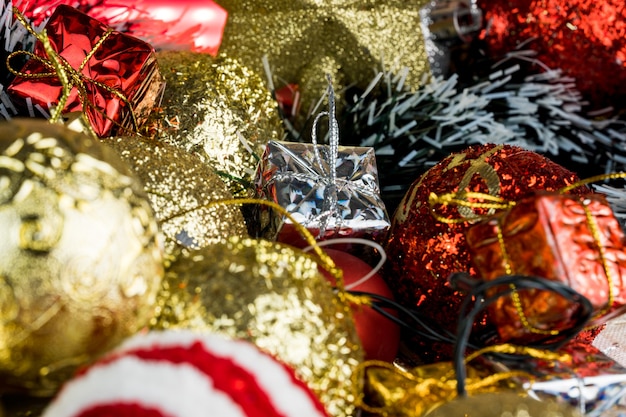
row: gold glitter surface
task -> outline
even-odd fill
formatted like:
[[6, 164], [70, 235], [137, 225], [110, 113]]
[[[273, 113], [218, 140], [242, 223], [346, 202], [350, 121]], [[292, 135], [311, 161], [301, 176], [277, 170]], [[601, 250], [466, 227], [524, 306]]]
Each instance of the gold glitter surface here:
[[248, 340], [294, 368], [297, 374], [318, 395], [332, 416], [352, 416], [354, 411], [354, 387], [350, 376], [364, 357], [354, 326], [349, 308], [335, 296], [329, 284], [318, 271], [316, 262], [306, 254], [289, 246], [262, 240], [232, 238], [227, 242], [215, 244], [189, 254], [186, 259], [181, 258], [167, 271], [160, 299], [161, 311], [154, 326], [159, 329], [176, 328], [189, 328], [201, 331], [209, 331]]
[[233, 198], [223, 180], [196, 156], [170, 145], [136, 137], [107, 138], [103, 142], [115, 149], [142, 181], [147, 192], [157, 219], [166, 238], [165, 247], [168, 258], [174, 259], [182, 248], [197, 249], [231, 236], [247, 237], [247, 231], [240, 208], [232, 205], [207, 207], [208, 203]]
[[148, 120], [148, 135], [197, 155], [213, 169], [222, 175], [232, 193], [236, 196], [249, 195], [257, 161], [255, 157], [261, 155], [267, 141], [282, 138], [283, 130], [276, 103], [261, 78], [236, 60], [223, 56], [215, 58], [205, 54], [182, 51], [164, 51], [157, 54], [158, 63], [167, 83], [161, 107]]
[[154, 314], [155, 300], [163, 274], [162, 245], [152, 210], [139, 181], [113, 151], [84, 135], [42, 120], [15, 119], [0, 125], [0, 276], [0, 392], [16, 389], [39, 395], [49, 395], [80, 365], [109, 349], [145, 325]]
[[388, 69], [394, 64], [396, 68], [406, 67], [410, 70], [406, 81], [408, 86], [417, 87], [421, 78], [428, 70], [428, 61], [421, 29], [419, 9], [428, 2], [424, 0], [277, 0], [269, 1], [247, 0], [217, 0], [228, 11], [229, 15], [220, 51], [238, 59], [245, 65], [263, 74], [262, 57], [266, 54], [275, 77], [276, 88], [285, 83], [298, 83], [303, 94], [303, 112], [308, 113], [327, 88], [325, 73], [331, 73], [336, 90], [353, 83], [365, 88], [376, 72], [384, 66]]

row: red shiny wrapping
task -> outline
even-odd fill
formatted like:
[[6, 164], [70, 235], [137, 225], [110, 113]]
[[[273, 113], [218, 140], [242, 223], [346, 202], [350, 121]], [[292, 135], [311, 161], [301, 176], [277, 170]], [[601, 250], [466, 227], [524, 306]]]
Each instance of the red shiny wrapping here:
[[117, 0], [40, 0], [32, 1], [13, 2], [20, 10], [20, 12], [30, 20], [32, 24], [38, 26], [52, 15], [57, 7], [64, 5], [70, 6], [109, 26], [113, 27], [117, 30], [124, 31], [119, 25], [123, 19], [132, 13], [139, 13], [134, 2], [129, 0], [123, 3], [123, 4]]
[[131, 3], [135, 4], [140, 13], [130, 13], [126, 20], [128, 24], [128, 33], [148, 41], [158, 49], [181, 50], [190, 50], [194, 52], [207, 53], [216, 57], [221, 42], [228, 15], [227, 11], [211, 0], [185, 0], [184, 2], [168, 0], [135, 0]]
[[[487, 221], [475, 225], [467, 230], [466, 237], [473, 263], [482, 279], [490, 280], [506, 274], [505, 264], [509, 265], [511, 273], [539, 277], [563, 282], [590, 300], [598, 319], [607, 313], [622, 311], [626, 301], [626, 253], [624, 249], [624, 234], [604, 196], [595, 194], [577, 196], [551, 193], [539, 193], [534, 196], [519, 202], [515, 206]], [[578, 305], [552, 292], [541, 290], [525, 290], [518, 292], [522, 310], [515, 306], [512, 297], [501, 297], [489, 308], [489, 316], [496, 326], [502, 341], [527, 342], [533, 339], [546, 336], [532, 331], [531, 327], [545, 332], [553, 330], [562, 331], [571, 326], [578, 311]], [[585, 212], [585, 205], [592, 217], [591, 221], [597, 225], [597, 233], [593, 230]], [[603, 248], [605, 261], [609, 271], [609, 278], [605, 272], [604, 265], [598, 243]], [[612, 282], [613, 302], [609, 309], [609, 282]], [[521, 313], [528, 319], [528, 325], [523, 324]], [[498, 234], [500, 230], [504, 247], [504, 252]]]
[[182, 50], [190, 50], [194, 52], [206, 53], [216, 56], [221, 42], [228, 15], [227, 11], [211, 0], [187, 0], [183, 2], [174, 0], [129, 0], [122, 2], [115, 0], [37, 0], [36, 4], [32, 3], [24, 5], [22, 11], [34, 24], [38, 24], [51, 15], [52, 11], [61, 4], [70, 5], [115, 29], [148, 42], [157, 49]]
[[[81, 102], [78, 88], [74, 86], [62, 113], [82, 111], [86, 114], [95, 132], [101, 137], [113, 135], [121, 131], [135, 131], [133, 115], [139, 126], [147, 117], [152, 109], [159, 103], [164, 86], [164, 82], [157, 65], [154, 49], [143, 41], [115, 31], [98, 47], [94, 47], [107, 30], [107, 26], [72, 7], [61, 5], [53, 13], [46, 26], [47, 34], [52, 47], [74, 69], [83, 73], [82, 84], [86, 93], [86, 103]], [[43, 108], [56, 104], [61, 96], [63, 88], [58, 76], [36, 77], [27, 77], [17, 76], [7, 89], [17, 103], [25, 103], [29, 97], [34, 105], [40, 104]], [[30, 59], [20, 71], [26, 74], [44, 74], [52, 72], [51, 69], [36, 59]], [[43, 59], [49, 60], [40, 41], [35, 46], [34, 54]], [[93, 55], [80, 70], [82, 64], [88, 54], [93, 51]], [[93, 81], [106, 85], [107, 89], [97, 85]], [[111, 89], [117, 90], [123, 97], [116, 95]]]
[[[488, 144], [469, 147], [445, 158], [413, 183], [393, 216], [392, 225], [385, 248], [388, 258], [382, 275], [394, 293], [396, 300], [406, 307], [414, 308], [436, 326], [455, 332], [464, 295], [450, 286], [448, 278], [453, 272], [468, 272], [476, 277], [475, 270], [471, 265], [470, 254], [465, 238], [465, 231], [472, 224], [469, 218], [467, 222], [450, 224], [437, 220], [432, 214], [429, 198], [431, 192], [441, 195], [462, 189], [499, 196], [508, 201], [515, 201], [523, 198], [537, 190], [557, 190], [578, 180], [575, 174], [554, 162], [538, 154], [515, 146]], [[451, 352], [444, 351], [445, 347], [420, 345], [412, 349], [423, 355], [421, 359], [427, 362], [449, 360]], [[453, 206], [442, 206], [437, 210], [441, 216], [451, 220], [462, 219], [473, 212], [479, 215], [488, 215], [487, 210], [462, 208]], [[485, 333], [489, 326], [484, 313], [475, 326], [475, 334]]]

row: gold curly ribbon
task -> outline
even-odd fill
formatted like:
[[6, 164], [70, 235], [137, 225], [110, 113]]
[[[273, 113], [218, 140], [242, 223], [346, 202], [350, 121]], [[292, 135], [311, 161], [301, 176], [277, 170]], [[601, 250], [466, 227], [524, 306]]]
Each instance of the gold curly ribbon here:
[[[377, 374], [368, 379], [373, 390], [381, 397], [383, 406], [373, 406], [365, 403], [364, 389], [359, 389], [355, 393], [356, 405], [366, 412], [382, 416], [407, 417], [419, 417], [425, 414], [436, 405], [451, 400], [457, 396], [456, 386], [457, 382], [454, 376], [454, 370], [451, 362], [445, 362], [421, 366], [413, 369], [406, 370], [387, 362], [372, 360], [361, 362], [352, 376], [355, 390], [366, 380], [366, 373], [369, 368], [377, 368], [388, 371], [388, 376]], [[476, 351], [466, 357], [464, 361], [466, 365], [475, 359], [487, 353], [498, 353], [523, 355], [548, 361], [571, 362], [571, 355], [510, 344], [502, 344], [487, 347]], [[518, 378], [522, 378], [532, 381], [537, 378], [531, 374], [523, 371], [496, 372], [486, 376], [477, 375], [467, 379], [467, 390], [469, 394], [475, 394], [481, 392], [495, 392], [502, 388], [497, 383]]]
[[[457, 224], [469, 222], [475, 222], [491, 218], [490, 214], [482, 216], [476, 215], [470, 219], [466, 218], [448, 219], [441, 215], [435, 210], [434, 206], [438, 205], [449, 206], [457, 206], [470, 208], [497, 209], [501, 210], [510, 208], [515, 205], [515, 201], [507, 201], [501, 197], [483, 193], [475, 192], [461, 192], [449, 193], [438, 195], [432, 191], [429, 196], [429, 203], [431, 207], [431, 213], [439, 222], [450, 224]], [[470, 201], [470, 199], [480, 200], [482, 201]]]
[[[85, 57], [77, 69], [73, 68], [63, 57], [54, 50], [47, 35], [46, 28], [37, 34], [19, 10], [15, 5], [12, 10], [19, 22], [24, 26], [26, 30], [40, 41], [48, 57], [47, 60], [28, 51], [14, 51], [6, 57], [6, 66], [11, 73], [17, 76], [30, 79], [37, 79], [54, 77], [58, 78], [62, 86], [62, 94], [50, 118], [50, 122], [57, 122], [62, 117], [62, 112], [66, 105], [73, 87], [77, 88], [80, 102], [83, 107], [88, 106], [96, 111], [119, 127], [124, 128], [100, 109], [93, 105], [88, 99], [86, 84], [91, 84], [119, 98], [130, 110], [133, 127], [138, 132], [139, 125], [136, 119], [132, 104], [122, 92], [112, 87], [84, 75], [82, 71], [93, 56], [114, 31], [112, 27], [108, 29]], [[19, 55], [24, 55], [39, 62], [53, 71], [39, 74], [30, 74], [15, 70], [11, 65], [10, 60]]]
[[563, 194], [568, 192], [576, 188], [593, 183], [607, 180], [618, 179], [622, 179], [626, 178], [626, 172], [616, 172], [614, 173], [602, 174], [590, 177], [586, 179], [580, 180], [558, 190], [558, 192]]
[[[431, 213], [438, 221], [449, 224], [458, 224], [470, 221], [486, 220], [492, 216], [480, 216], [470, 219], [461, 218], [449, 219], [436, 212], [436, 205], [449, 205], [472, 208], [493, 209], [508, 209], [516, 205], [515, 201], [508, 201], [500, 197], [483, 193], [459, 191], [440, 195], [432, 193], [428, 196], [431, 209]], [[601, 242], [600, 232], [596, 222], [585, 201], [581, 201], [585, 213], [588, 226], [598, 251], [601, 263], [606, 276], [609, 288], [607, 305], [593, 317], [598, 318], [610, 310], [613, 305], [615, 296], [613, 287], [614, 279], [606, 259], [605, 250]], [[524, 328], [531, 333], [556, 336], [561, 332], [557, 330], [547, 330], [539, 329], [531, 325], [523, 310], [521, 299], [514, 284], [510, 284], [512, 301]], [[564, 194], [579, 187], [596, 182], [607, 180], [626, 178], [626, 171], [599, 175], [580, 180], [558, 190], [558, 194]], [[508, 276], [514, 274], [499, 221], [496, 226], [498, 241], [502, 254], [505, 272]]]

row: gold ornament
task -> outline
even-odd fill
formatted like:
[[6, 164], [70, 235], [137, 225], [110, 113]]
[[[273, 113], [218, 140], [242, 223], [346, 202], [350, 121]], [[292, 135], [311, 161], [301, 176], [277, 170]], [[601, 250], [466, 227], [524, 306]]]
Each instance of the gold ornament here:
[[85, 135], [36, 119], [14, 119], [0, 124], [0, 244], [0, 384], [3, 391], [15, 389], [38, 395], [49, 395], [80, 365], [89, 361], [146, 325], [154, 313], [156, 295], [163, 275], [162, 245], [152, 210], [140, 183], [113, 151]]
[[349, 306], [335, 295], [326, 279], [321, 275], [313, 258], [292, 247], [263, 240], [231, 238], [228, 242], [218, 243], [190, 253], [186, 259], [180, 258], [167, 272], [160, 298], [160, 312], [153, 327], [158, 329], [181, 328], [220, 333], [231, 337], [249, 340], [295, 369], [297, 374], [318, 395], [332, 416], [352, 416], [354, 411], [355, 388], [350, 376], [364, 357], [353, 323]]
[[219, 4], [230, 13], [220, 49], [221, 53], [240, 59], [243, 64], [263, 75], [262, 59], [266, 54], [278, 88], [284, 83], [298, 83], [302, 94], [302, 108], [305, 113], [310, 113], [313, 107], [327, 89], [326, 72], [332, 76], [336, 90], [355, 84], [364, 88], [369, 84], [375, 71], [380, 71], [384, 65], [388, 71], [393, 66], [397, 71], [406, 66], [409, 70], [405, 85], [414, 88], [418, 86], [421, 78], [428, 70], [428, 61], [421, 29], [419, 10], [428, 0], [276, 0], [269, 2], [261, 2], [254, 0], [218, 0]]
[[436, 408], [432, 411], [426, 414], [425, 417], [582, 417], [582, 415], [573, 407], [568, 404], [559, 403], [545, 399], [541, 401], [526, 397], [510, 392], [496, 392], [494, 393], [486, 393], [473, 396], [456, 398]]
[[135, 137], [108, 138], [103, 142], [115, 149], [142, 181], [155, 212], [155, 216], [166, 238], [165, 249], [169, 259], [175, 258], [182, 248], [197, 249], [231, 236], [247, 237], [247, 231], [241, 211], [237, 206], [214, 205], [209, 207], [209, 203], [233, 198], [223, 180], [197, 157], [171, 145]]
[[161, 107], [150, 117], [148, 135], [195, 154], [223, 177], [233, 195], [242, 196], [249, 194], [257, 162], [257, 157], [261, 155], [268, 141], [282, 138], [283, 130], [276, 103], [272, 98], [269, 91], [259, 76], [236, 60], [223, 56], [215, 58], [205, 54], [182, 51], [164, 51], [157, 54], [158, 63], [167, 83]]

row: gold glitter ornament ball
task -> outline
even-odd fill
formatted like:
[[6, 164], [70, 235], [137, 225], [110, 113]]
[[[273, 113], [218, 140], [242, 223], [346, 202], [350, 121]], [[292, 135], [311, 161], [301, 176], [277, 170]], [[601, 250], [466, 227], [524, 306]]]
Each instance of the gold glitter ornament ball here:
[[510, 392], [493, 392], [464, 397], [458, 397], [437, 407], [424, 417], [582, 417], [578, 410], [566, 403], [558, 403], [552, 400], [544, 399], [540, 401]]
[[114, 152], [91, 138], [58, 125], [35, 119], [16, 119], [0, 124], [0, 274], [0, 390], [24, 390], [37, 395], [48, 395], [80, 365], [94, 358], [146, 325], [155, 312], [155, 300], [163, 275], [163, 250], [156, 221], [141, 184]]
[[162, 306], [154, 327], [158, 329], [181, 328], [213, 332], [251, 341], [259, 347], [295, 369], [297, 375], [318, 395], [332, 416], [351, 416], [355, 410], [354, 386], [350, 376], [364, 357], [352, 319], [349, 306], [337, 297], [327, 281], [320, 273], [313, 258], [293, 247], [263, 240], [231, 238], [228, 242], [220, 243], [190, 253], [186, 259], [181, 258], [167, 271], [161, 296]]
[[239, 207], [231, 205], [223, 205], [209, 206], [209, 203], [233, 198], [222, 179], [196, 156], [171, 145], [137, 137], [105, 138], [104, 143], [112, 147], [131, 168], [143, 183], [166, 240], [165, 247], [168, 260], [174, 259], [182, 248], [197, 249], [232, 236], [244, 237], [248, 235], [245, 223]]
[[302, 93], [302, 110], [306, 115], [327, 90], [326, 72], [331, 75], [337, 92], [351, 84], [366, 88], [376, 71], [394, 69], [397, 74], [404, 67], [409, 69], [405, 85], [414, 88], [418, 86], [423, 75], [430, 71], [421, 28], [420, 8], [427, 4], [428, 0], [275, 0], [271, 1], [243, 0], [217, 0], [229, 13], [228, 22], [225, 28], [220, 51], [238, 59], [245, 65], [264, 75], [262, 60], [267, 55], [277, 89], [285, 83], [297, 83]]
[[161, 107], [154, 112], [148, 124], [148, 135], [197, 155], [223, 177], [233, 195], [240, 196], [249, 194], [258, 156], [262, 154], [267, 141], [283, 138], [283, 129], [276, 102], [271, 96], [269, 90], [259, 76], [236, 60], [222, 55], [216, 58], [206, 54], [183, 51], [164, 51], [157, 54], [158, 63], [167, 83]]

